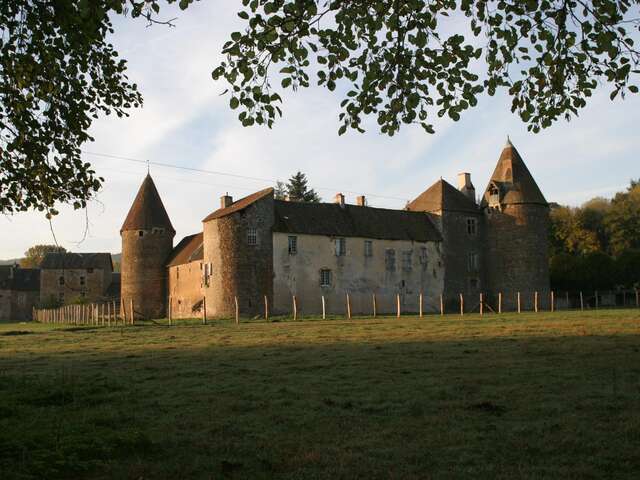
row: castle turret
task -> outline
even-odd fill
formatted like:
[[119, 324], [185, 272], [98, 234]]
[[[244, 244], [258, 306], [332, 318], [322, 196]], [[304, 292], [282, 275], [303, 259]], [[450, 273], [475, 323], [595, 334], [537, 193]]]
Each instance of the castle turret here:
[[165, 315], [166, 295], [166, 262], [172, 251], [175, 232], [151, 176], [147, 175], [138, 192], [121, 229], [122, 247], [121, 270], [121, 295], [128, 308], [129, 300], [133, 299], [136, 317], [147, 318], [161, 318]]
[[507, 308], [513, 308], [517, 301], [517, 292], [520, 292], [522, 308], [531, 309], [536, 291], [539, 296], [539, 305], [546, 308], [549, 301], [548, 239], [549, 211], [548, 204], [520, 155], [509, 139], [501, 154], [493, 174], [485, 191], [481, 204], [486, 216], [487, 231], [486, 236], [487, 247], [486, 270], [487, 285], [494, 297], [501, 292], [503, 296], [503, 305]]

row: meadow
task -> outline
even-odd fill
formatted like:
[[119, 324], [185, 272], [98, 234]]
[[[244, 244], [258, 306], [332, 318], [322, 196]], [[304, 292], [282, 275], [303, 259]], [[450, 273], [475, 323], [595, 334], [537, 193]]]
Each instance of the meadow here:
[[640, 467], [640, 309], [569, 312], [387, 318], [372, 318], [234, 323], [224, 320], [205, 325], [187, 321], [171, 326], [161, 322], [125, 327], [79, 327], [30, 323], [0, 325], [0, 479], [75, 479], [286, 478], [290, 479], [559, 478], [637, 478]]

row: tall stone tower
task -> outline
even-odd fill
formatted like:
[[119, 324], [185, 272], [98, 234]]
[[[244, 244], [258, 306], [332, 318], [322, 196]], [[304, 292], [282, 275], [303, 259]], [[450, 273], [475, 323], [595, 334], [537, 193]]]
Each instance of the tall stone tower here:
[[517, 292], [520, 292], [522, 309], [532, 309], [535, 292], [539, 294], [539, 304], [542, 309], [549, 305], [548, 238], [549, 212], [548, 204], [520, 155], [509, 139], [501, 154], [494, 172], [484, 193], [481, 205], [486, 217], [486, 257], [485, 261], [487, 285], [494, 298], [501, 292], [503, 296], [503, 305], [507, 308], [514, 309], [517, 302]]
[[165, 264], [172, 250], [175, 232], [155, 185], [150, 175], [147, 175], [138, 192], [121, 229], [122, 248], [121, 269], [121, 295], [128, 307], [131, 298], [134, 302], [135, 317], [146, 318], [162, 318], [165, 314], [167, 290], [166, 283], [167, 270]]

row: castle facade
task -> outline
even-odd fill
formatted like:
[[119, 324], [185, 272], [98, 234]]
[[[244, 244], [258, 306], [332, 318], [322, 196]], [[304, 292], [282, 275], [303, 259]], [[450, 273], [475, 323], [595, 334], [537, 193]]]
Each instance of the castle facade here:
[[540, 308], [549, 303], [549, 282], [547, 245], [549, 206], [514, 145], [506, 143], [491, 179], [479, 201], [468, 173], [460, 174], [457, 188], [440, 179], [401, 210], [368, 207], [364, 197], [358, 197], [356, 205], [346, 204], [344, 195], [338, 194], [333, 203], [301, 203], [275, 199], [272, 187], [235, 201], [229, 195], [222, 196], [220, 207], [203, 219], [201, 231], [186, 237], [173, 247], [175, 232], [152, 178], [147, 175], [122, 226], [122, 299], [134, 299], [136, 315], [149, 319], [170, 315], [177, 319], [205, 315], [210, 318], [234, 316], [237, 307], [243, 316], [263, 315], [267, 304], [272, 314], [292, 312], [294, 296], [300, 314], [319, 314], [324, 307], [328, 314], [344, 314], [347, 294], [352, 314], [372, 314], [374, 298], [378, 314], [395, 312], [398, 297], [404, 311], [417, 313], [421, 296], [425, 312], [440, 310], [440, 297], [449, 311], [456, 308], [463, 293], [466, 311], [478, 310], [481, 293], [488, 308], [494, 308], [500, 294], [504, 310], [515, 308], [519, 291], [522, 309], [531, 308], [537, 291]]

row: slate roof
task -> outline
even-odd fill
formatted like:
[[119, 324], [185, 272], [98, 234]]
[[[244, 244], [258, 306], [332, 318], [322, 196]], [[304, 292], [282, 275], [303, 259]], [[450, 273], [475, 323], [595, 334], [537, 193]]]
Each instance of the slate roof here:
[[499, 189], [501, 194], [500, 196], [502, 204], [538, 204], [548, 206], [547, 202], [519, 153], [512, 143], [508, 140], [501, 154], [488, 186], [485, 191], [481, 205], [484, 206], [488, 205], [489, 191], [491, 184], [495, 184]]
[[199, 233], [184, 237], [174, 248], [167, 263], [168, 267], [184, 264], [203, 259], [203, 233]]
[[153, 228], [164, 228], [174, 233], [176, 232], [171, 223], [162, 201], [151, 176], [148, 174], [141, 185], [133, 203], [123, 224], [120, 232], [131, 230], [150, 230]]
[[441, 236], [429, 218], [425, 213], [349, 205], [342, 206], [332, 203], [310, 203], [275, 200], [275, 223], [273, 231], [277, 232], [347, 237], [359, 237], [390, 240], [410, 240], [422, 242], [441, 240]]
[[72, 253], [68, 252], [62, 253], [52, 252], [46, 254], [40, 266], [41, 269], [53, 269], [57, 270], [70, 269], [88, 269], [90, 268], [108, 270], [114, 270], [110, 253]]
[[23, 291], [40, 291], [40, 269], [26, 269], [9, 265], [5, 266], [0, 266], [0, 289], [6, 290]]
[[228, 207], [219, 209], [213, 212], [203, 219], [204, 222], [223, 217], [242, 210], [259, 200], [273, 194], [274, 190], [273, 188], [267, 188], [240, 199], [232, 204]]
[[407, 210], [427, 212], [446, 211], [452, 211], [476, 213], [480, 213], [479, 208], [472, 200], [453, 186], [444, 180], [440, 179], [406, 206]]

